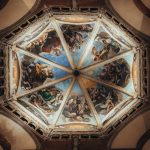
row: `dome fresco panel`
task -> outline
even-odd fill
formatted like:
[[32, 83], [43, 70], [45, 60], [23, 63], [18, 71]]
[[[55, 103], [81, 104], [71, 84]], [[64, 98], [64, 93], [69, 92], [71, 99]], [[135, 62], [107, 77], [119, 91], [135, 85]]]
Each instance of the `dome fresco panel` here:
[[[48, 87], [24, 96], [19, 98], [19, 103], [25, 107], [26, 108], [25, 104], [23, 103], [27, 103], [33, 110], [32, 113], [34, 110], [38, 110], [47, 118], [47, 122], [50, 126], [52, 124], [56, 114], [60, 106], [64, 96], [65, 92], [69, 85], [71, 81], [71, 79], [69, 79], [64, 81]], [[31, 109], [30, 110], [31, 112]]]
[[75, 83], [66, 103], [58, 121], [57, 125], [67, 124], [75, 122], [76, 123], [87, 123], [92, 125], [96, 125], [96, 121], [93, 114], [92, 113], [89, 107], [85, 96], [84, 95], [83, 91], [82, 91], [80, 86], [77, 81]]
[[101, 27], [100, 25], [99, 30], [92, 44], [92, 46], [90, 50], [88, 52], [86, 59], [84, 60], [83, 67], [93, 64], [97, 63], [98, 62], [106, 60], [114, 56], [122, 53], [127, 51], [128, 50], [130, 49], [121, 44], [123, 43], [119, 43], [108, 34], [102, 26]]
[[132, 74], [132, 69], [131, 67], [133, 63], [133, 55], [135, 55], [131, 52], [126, 56], [124, 56], [124, 58], [117, 59], [116, 61], [112, 61], [111, 63], [103, 64], [105, 65], [101, 64], [97, 65], [97, 64], [94, 66], [89, 70], [87, 70], [83, 71], [83, 73], [88, 75], [98, 80], [101, 80], [114, 85], [119, 86], [123, 88], [131, 93], [134, 93], [135, 91], [133, 83]]
[[17, 54], [19, 62], [21, 68], [20, 73], [20, 79], [17, 93], [22, 93], [23, 91], [32, 89], [41, 85], [41, 84], [45, 84], [52, 81], [57, 79], [60, 78], [65, 77], [68, 73], [63, 70], [60, 69], [52, 66], [43, 61], [39, 60], [41, 59], [31, 57], [23, 54], [21, 53], [19, 53]]
[[93, 30], [94, 24], [84, 24], [80, 25], [64, 24], [60, 26], [62, 31], [67, 44], [69, 48], [69, 50], [71, 53], [71, 55], [73, 58], [75, 65], [77, 65], [80, 58], [81, 54], [83, 54], [84, 49], [89, 40], [89, 38]]
[[12, 97], [16, 100], [14, 104], [27, 112], [28, 115], [32, 114], [38, 121], [44, 123], [50, 130], [59, 131], [97, 131], [102, 128], [106, 122], [110, 122], [118, 115], [128, 110], [131, 103], [136, 103], [136, 97], [140, 94], [138, 89], [139, 85], [138, 79], [140, 75], [138, 74], [139, 60], [139, 51], [137, 51], [138, 44], [116, 25], [103, 15], [101, 17], [84, 15], [76, 16], [65, 16], [63, 15], [50, 17], [46, 14], [12, 39], [7, 42], [13, 45], [9, 53], [12, 61], [9, 65], [11, 75], [9, 79], [10, 97]]
[[[131, 99], [131, 97], [126, 94], [125, 94], [114, 89], [95, 82], [88, 80], [83, 81], [92, 85], [91, 86], [86, 88], [93, 103], [98, 115], [99, 115], [99, 119], [103, 122], [107, 119], [108, 113], [110, 114], [112, 109], [114, 109], [123, 101], [125, 102]], [[113, 113], [115, 113], [114, 111]], [[93, 83], [90, 83], [91, 82]]]

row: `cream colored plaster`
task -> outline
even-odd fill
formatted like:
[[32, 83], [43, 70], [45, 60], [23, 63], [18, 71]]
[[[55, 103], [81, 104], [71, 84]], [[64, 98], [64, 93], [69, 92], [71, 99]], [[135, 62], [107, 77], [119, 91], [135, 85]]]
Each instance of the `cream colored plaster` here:
[[147, 35], [150, 35], [150, 29], [149, 31], [150, 23], [150, 17], [149, 19], [146, 15], [145, 17], [142, 12], [138, 9], [133, 1], [134, 0], [110, 0], [110, 2], [112, 6], [122, 18], [126, 21], [132, 26], [136, 29], [142, 32]]
[[149, 128], [149, 121], [150, 111], [147, 112], [139, 116], [131, 122], [121, 131], [119, 133], [116, 137], [112, 143], [112, 148], [135, 148], [136, 146], [138, 141], [141, 137]]
[[11, 150], [15, 150], [32, 149], [36, 149], [36, 145], [34, 141], [30, 135], [19, 125], [7, 117], [3, 115], [0, 114], [0, 133], [5, 136], [5, 137], [11, 145]]
[[31, 9], [34, 4], [35, 4], [36, 0], [9, 0], [9, 1], [5, 7], [1, 10], [0, 11], [0, 30], [1, 30], [13, 24], [19, 20], [21, 18]]

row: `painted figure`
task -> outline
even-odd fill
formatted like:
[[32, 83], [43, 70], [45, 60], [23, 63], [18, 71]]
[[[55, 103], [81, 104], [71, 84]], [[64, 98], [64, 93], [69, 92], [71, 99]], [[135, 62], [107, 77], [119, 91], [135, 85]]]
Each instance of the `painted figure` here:
[[56, 32], [57, 31], [52, 31], [48, 33], [48, 36], [44, 43], [42, 48], [42, 52], [44, 52], [58, 56], [62, 53], [61, 52], [62, 46], [59, 38]]
[[61, 28], [63, 32], [64, 36], [65, 39], [68, 45], [69, 45], [70, 51], [75, 52], [79, 49], [80, 49], [81, 45], [86, 39], [91, 31], [92, 31], [93, 27], [90, 25], [62, 25]]
[[61, 51], [62, 47], [60, 39], [58, 36], [56, 31], [51, 29], [50, 29], [36, 40], [29, 44], [28, 43], [27, 49], [32, 52], [36, 54], [39, 54], [43, 52], [53, 55], [57, 56], [61, 55]]
[[121, 86], [125, 87], [128, 83], [129, 78], [130, 74], [129, 67], [128, 68], [126, 61], [124, 59], [120, 59], [104, 66], [104, 69], [102, 71], [99, 75], [99, 79], [101, 79], [105, 81], [111, 82], [119, 86]]
[[18, 104], [19, 103], [32, 113], [37, 117], [43, 121], [47, 124], [48, 124], [48, 122], [46, 118], [36, 109], [29, 105], [29, 104], [22, 100], [18, 100]]
[[102, 45], [103, 48], [102, 49], [98, 49], [98, 47], [94, 46], [92, 50], [93, 58], [94, 61], [98, 61], [107, 59], [109, 54], [112, 53], [116, 54], [120, 52], [121, 47], [119, 43], [114, 40], [105, 32], [102, 32], [100, 33], [96, 36], [95, 41], [96, 42], [101, 45]]
[[49, 88], [41, 90], [36, 93], [32, 94], [33, 95], [28, 96], [28, 101], [33, 105], [38, 108], [42, 111], [48, 116], [55, 112], [56, 111], [57, 111], [60, 105], [62, 100], [63, 100], [63, 96], [62, 91], [61, 91], [58, 89], [54, 87], [49, 87]]
[[31, 62], [30, 64], [30, 58], [28, 62], [23, 58], [22, 65], [22, 78], [21, 87], [24, 89], [28, 90], [32, 88], [37, 87], [39, 85], [43, 84], [44, 80], [45, 82], [47, 78], [52, 79], [54, 75], [53, 76], [52, 68], [49, 66], [45, 64]]
[[81, 96], [75, 96], [71, 98], [70, 98], [65, 107], [64, 112], [63, 110], [63, 114], [67, 119], [68, 117], [70, 121], [84, 121], [88, 122], [90, 121], [89, 119], [90, 115], [90, 111], [88, 107], [86, 102], [85, 97]]
[[118, 97], [117, 92], [110, 88], [100, 85], [96, 86], [98, 87], [93, 88], [89, 88], [88, 91], [88, 92], [95, 107], [98, 113], [101, 114], [105, 115], [111, 111], [117, 104], [119, 100], [118, 101]]

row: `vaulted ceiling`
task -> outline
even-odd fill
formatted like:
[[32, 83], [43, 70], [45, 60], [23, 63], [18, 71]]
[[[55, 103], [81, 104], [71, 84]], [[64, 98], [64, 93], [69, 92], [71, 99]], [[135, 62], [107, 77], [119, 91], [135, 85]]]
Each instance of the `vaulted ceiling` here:
[[[42, 149], [46, 149], [53, 145], [57, 149], [52, 143], [53, 140], [60, 142], [62, 138], [64, 143], [69, 146], [63, 149], [69, 149], [74, 147], [78, 148], [79, 142], [84, 143], [81, 149], [88, 149], [83, 139], [92, 139], [100, 146], [106, 149], [107, 145], [113, 149], [118, 148], [133, 148], [137, 145], [127, 147], [123, 144], [117, 147], [118, 138], [130, 128], [132, 130], [133, 125], [118, 134], [119, 131], [134, 117], [149, 109], [149, 103], [147, 99], [149, 92], [148, 59], [147, 46], [148, 34], [146, 27], [144, 29], [140, 28], [133, 29], [130, 25], [122, 20], [121, 12], [117, 11], [117, 13], [113, 10], [120, 8], [112, 1], [87, 1], [86, 3], [82, 1], [59, 1], [56, 3], [50, 0], [44, 1], [32, 1], [28, 2], [20, 1], [20, 5], [24, 8], [23, 3], [31, 10], [22, 11], [16, 18], [17, 12], [11, 15], [4, 12], [6, 8], [14, 9], [14, 4], [7, 3], [5, 7], [1, 10], [0, 15], [6, 14], [11, 19], [6, 21], [3, 17], [3, 23], [0, 23], [2, 31], [0, 33], [1, 40], [0, 51], [0, 56], [1, 65], [0, 70], [1, 76], [1, 112], [23, 126], [35, 140], [35, 144], [39, 147], [41, 141]], [[149, 128], [149, 124], [145, 131], [142, 125], [143, 131], [139, 132], [142, 135]], [[72, 139], [69, 144], [63, 139]], [[34, 142], [32, 142], [30, 149], [34, 149]], [[27, 13], [23, 18], [18, 21], [17, 20], [26, 13]], [[6, 137], [6, 140], [9, 144], [9, 138]], [[115, 136], [117, 141], [112, 142]], [[17, 21], [17, 23], [11, 26], [10, 25]], [[22, 137], [26, 134], [22, 132]], [[2, 114], [0, 119], [3, 120]], [[44, 142], [45, 139], [49, 141]], [[114, 11], [113, 15], [111, 11]]]

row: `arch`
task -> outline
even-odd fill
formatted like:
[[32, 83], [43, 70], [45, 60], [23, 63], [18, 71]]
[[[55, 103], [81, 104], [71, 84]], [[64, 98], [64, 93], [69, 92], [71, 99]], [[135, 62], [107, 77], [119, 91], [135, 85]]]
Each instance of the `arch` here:
[[[20, 1], [14, 0], [10, 0], [6, 6], [1, 10], [0, 11], [0, 21], [1, 19], [0, 26], [0, 35], [6, 34], [7, 33], [11, 31], [15, 28], [17, 24], [19, 24], [24, 20], [25, 20], [35, 12], [39, 9], [40, 9], [40, 7], [44, 5], [42, 5], [43, 0], [32, 0], [34, 1], [26, 0], [18, 0]], [[15, 8], [20, 7], [17, 9]]]
[[[137, 30], [140, 34], [141, 33], [146, 36], [150, 36], [149, 23], [150, 25], [150, 18], [143, 14], [137, 7], [134, 2], [134, 0], [118, 0], [120, 1], [112, 0], [106, 0], [108, 7], [113, 10], [114, 13], [125, 21], [137, 32]], [[131, 13], [129, 15], [129, 12], [133, 12]], [[134, 17], [137, 16], [139, 17]]]
[[149, 139], [150, 141], [150, 129], [144, 133], [139, 140], [136, 147], [136, 150], [143, 150], [144, 145], [146, 144]]
[[4, 0], [0, 2], [0, 10], [4, 8], [8, 2], [10, 0]]
[[[4, 121], [4, 117], [5, 118], [9, 120], [7, 124], [7, 127], [9, 123], [10, 125], [9, 121], [14, 124], [13, 130], [9, 129], [10, 133], [11, 131], [11, 136], [8, 137], [12, 138], [11, 137], [13, 138], [13, 133], [16, 125], [16, 133], [17, 131], [19, 132], [17, 136], [19, 137], [20, 135], [20, 138], [18, 139], [20, 139], [22, 135], [21, 132], [24, 133], [24, 134], [26, 138], [27, 139], [23, 138], [20, 142], [20, 144], [22, 140], [23, 143], [25, 142], [25, 140], [30, 142], [30, 145], [32, 145], [31, 140], [33, 140], [33, 143], [34, 141], [36, 148], [35, 146], [36, 150], [40, 150], [41, 146], [39, 140], [41, 140], [37, 137], [36, 136], [29, 128], [25, 127], [25, 125], [21, 122], [17, 120], [18, 119], [12, 116], [6, 112], [5, 113], [2, 109], [0, 112], [0, 117], [1, 117], [0, 121], [2, 121], [2, 118]], [[13, 148], [13, 147], [10, 141], [8, 142], [10, 143], [12, 148]], [[12, 150], [14, 149], [10, 149]], [[12, 140], [13, 142], [13, 139]]]
[[150, 9], [146, 6], [142, 0], [134, 0], [134, 2], [137, 7], [145, 16], [150, 17]]
[[[107, 144], [108, 149], [120, 149], [124, 148], [135, 149], [138, 141], [143, 134], [144, 133], [150, 128], [150, 123], [148, 122], [150, 115], [150, 108], [148, 107], [140, 111], [138, 112], [140, 113], [134, 114], [137, 116], [132, 116], [128, 121], [119, 128], [118, 127], [118, 131], [113, 134], [112, 135], [109, 140], [108, 145]], [[131, 140], [134, 140], [134, 143], [132, 143], [133, 141]], [[141, 127], [145, 126], [144, 127], [144, 128]], [[135, 132], [139, 131], [138, 132], [138, 133]], [[133, 138], [131, 137], [134, 136]], [[117, 142], [118, 140], [118, 144]], [[128, 147], [127, 145], [128, 143]]]
[[0, 135], [0, 147], [1, 145], [0, 149], [1, 148], [4, 150], [11, 150], [11, 146], [7, 139], [1, 134]]

